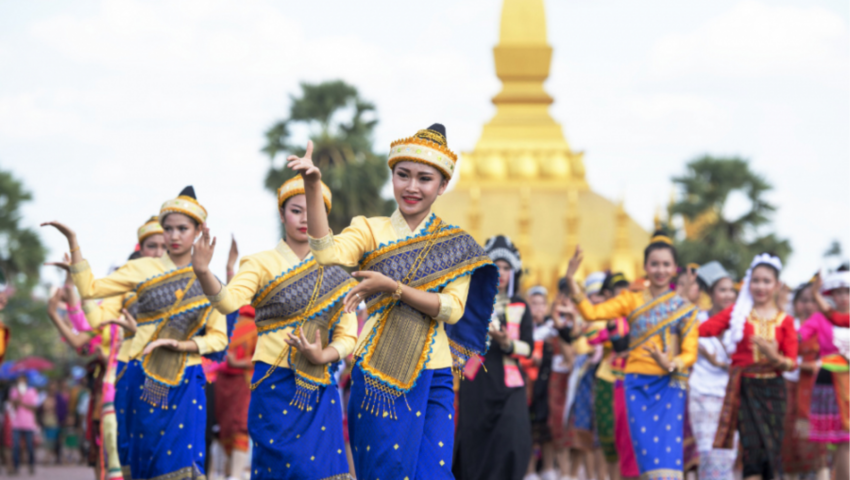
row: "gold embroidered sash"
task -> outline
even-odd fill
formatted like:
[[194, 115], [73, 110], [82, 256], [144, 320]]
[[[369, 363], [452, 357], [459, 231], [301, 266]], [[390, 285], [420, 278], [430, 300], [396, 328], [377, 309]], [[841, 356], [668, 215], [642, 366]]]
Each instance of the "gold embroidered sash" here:
[[[190, 340], [205, 326], [212, 309], [191, 267], [187, 266], [163, 274], [141, 283], [136, 288], [138, 311], [138, 324], [158, 323], [157, 330], [150, 340], [167, 339], [182, 341]], [[142, 366], [146, 376], [142, 399], [157, 407], [168, 408], [167, 399], [169, 389], [178, 386], [183, 378], [189, 353], [165, 348], [156, 348], [143, 359]]]
[[[365, 374], [367, 395], [363, 405], [373, 413], [396, 418], [394, 403], [397, 398], [413, 388], [428, 360], [438, 325], [435, 320], [401, 301], [394, 301], [390, 294], [382, 293], [367, 298], [367, 305], [370, 314], [378, 317], [361, 353], [359, 363]], [[364, 256], [360, 263], [361, 270], [376, 271], [418, 290], [435, 292], [456, 278], [473, 273], [477, 268], [493, 264], [473, 238], [458, 228], [444, 224], [435, 215], [419, 235], [385, 245]], [[471, 320], [464, 325], [475, 328], [480, 345], [473, 348], [458, 344], [452, 351], [454, 357], [457, 352], [469, 351], [470, 355], [484, 353], [487, 325], [492, 308], [496, 288], [493, 284], [492, 293], [486, 301], [486, 318], [474, 326]], [[462, 338], [475, 336], [460, 331]], [[461, 365], [465, 362], [465, 358], [455, 362]]]
[[[258, 335], [262, 335], [284, 328], [295, 327], [294, 336], [303, 331], [306, 339], [312, 342], [318, 330], [323, 348], [327, 347], [334, 327], [342, 315], [342, 300], [357, 282], [344, 270], [337, 266], [322, 267], [311, 257], [268, 283], [254, 298], [252, 304], [255, 308]], [[309, 403], [320, 386], [328, 386], [331, 380], [328, 365], [316, 365], [309, 361], [297, 349], [289, 348], [289, 362], [296, 374], [296, 393], [292, 403], [302, 409], [309, 408]], [[273, 372], [282, 360], [284, 350], [263, 378], [251, 386], [253, 390]]]

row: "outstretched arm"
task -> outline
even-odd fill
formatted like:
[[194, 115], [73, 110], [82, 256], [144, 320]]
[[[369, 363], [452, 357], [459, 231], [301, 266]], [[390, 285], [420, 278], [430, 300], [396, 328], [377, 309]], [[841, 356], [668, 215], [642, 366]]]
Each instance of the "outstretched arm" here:
[[317, 238], [321, 238], [325, 236], [329, 233], [329, 226], [321, 189], [321, 172], [313, 163], [312, 159], [313, 145], [313, 141], [308, 141], [304, 157], [299, 157], [292, 155], [287, 158], [287, 166], [300, 174], [304, 180], [307, 209], [308, 233], [310, 237]]

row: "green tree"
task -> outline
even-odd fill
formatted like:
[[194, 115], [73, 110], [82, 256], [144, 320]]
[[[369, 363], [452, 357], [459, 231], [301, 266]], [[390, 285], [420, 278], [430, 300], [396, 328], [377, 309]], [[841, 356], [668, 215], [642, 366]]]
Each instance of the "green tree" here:
[[11, 173], [0, 170], [0, 266], [6, 275], [9, 282], [18, 289], [22, 289], [28, 292], [39, 282], [39, 270], [45, 258], [45, 249], [35, 231], [20, 226], [21, 215], [20, 208], [23, 203], [32, 200], [32, 195], [25, 188]]
[[39, 282], [39, 270], [45, 258], [45, 249], [35, 231], [21, 227], [21, 205], [32, 200], [32, 196], [18, 179], [8, 172], [0, 170], [0, 265], [8, 281], [8, 289], [2, 294], [8, 296], [8, 303], [2, 313], [3, 321], [12, 332], [12, 340], [9, 345], [6, 359], [14, 359], [34, 353], [50, 356], [57, 337], [55, 330], [46, 315], [46, 303], [32, 296], [32, 290]]
[[[682, 262], [693, 262], [701, 264], [716, 260], [740, 278], [744, 275], [753, 257], [761, 252], [772, 252], [785, 261], [792, 250], [788, 240], [779, 238], [775, 233], [769, 232], [772, 212], [777, 208], [765, 200], [764, 195], [773, 188], [764, 177], [751, 170], [747, 161], [738, 157], [726, 158], [703, 156], [688, 163], [684, 175], [673, 178], [673, 182], [681, 189], [681, 196], [670, 208], [670, 215], [681, 215], [685, 224], [685, 235], [676, 244]], [[724, 211], [730, 196], [736, 193], [744, 194], [749, 203], [747, 211], [737, 218], [725, 218]]]
[[358, 215], [374, 216], [390, 214], [393, 208], [393, 201], [385, 199], [379, 194], [388, 180], [389, 172], [386, 163], [386, 155], [374, 153], [372, 135], [377, 122], [374, 105], [360, 97], [356, 88], [340, 80], [334, 80], [317, 84], [301, 83], [301, 96], [291, 96], [290, 116], [275, 123], [266, 133], [266, 146], [261, 150], [269, 156], [271, 163], [265, 182], [266, 188], [275, 193], [281, 184], [296, 174], [284, 165], [277, 167], [273, 164], [276, 155], [304, 155], [306, 142], [293, 143], [292, 131], [305, 131], [314, 144], [313, 161], [322, 171], [323, 180], [331, 190], [333, 197], [333, 208], [329, 215], [329, 224], [335, 233], [349, 225], [352, 217]]

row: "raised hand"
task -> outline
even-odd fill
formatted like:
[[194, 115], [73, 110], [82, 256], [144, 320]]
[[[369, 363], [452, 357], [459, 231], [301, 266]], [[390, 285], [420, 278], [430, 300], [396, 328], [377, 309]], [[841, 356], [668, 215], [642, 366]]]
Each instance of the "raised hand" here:
[[567, 278], [570, 279], [574, 278], [583, 260], [583, 251], [579, 245], [577, 245], [573, 256], [569, 259], [566, 275]]
[[216, 243], [216, 238], [210, 236], [209, 228], [204, 224], [202, 228], [202, 234], [193, 246], [192, 255], [192, 262], [193, 270], [198, 274], [206, 274], [209, 270], [209, 265], [213, 256]]
[[579, 286], [575, 278], [575, 276], [583, 260], [583, 251], [579, 245], [577, 245], [574, 255], [570, 258], [566, 274], [566, 278], [570, 287], [570, 294], [574, 296], [581, 291]]
[[237, 243], [233, 234], [226, 267], [227, 278], [228, 284], [234, 274], [234, 269], [239, 256], [238, 248]]
[[304, 157], [298, 157], [294, 155], [290, 155], [287, 159], [287, 166], [300, 174], [306, 183], [318, 183], [321, 179], [321, 172], [313, 163], [312, 159], [313, 147], [313, 141], [308, 141]]
[[398, 286], [396, 281], [378, 272], [366, 271], [358, 271], [351, 274], [356, 278], [364, 279], [347, 294], [343, 301], [343, 306], [345, 313], [351, 313], [355, 311], [360, 303], [376, 293], [385, 292], [394, 292]]
[[[48, 222], [45, 222], [39, 225], [43, 227], [47, 226], [51, 226], [57, 229], [61, 233], [68, 239], [70, 244], [71, 240], [76, 240], [76, 235], [74, 231], [69, 227], [57, 221], [52, 221]], [[73, 248], [73, 244], [71, 247]]]

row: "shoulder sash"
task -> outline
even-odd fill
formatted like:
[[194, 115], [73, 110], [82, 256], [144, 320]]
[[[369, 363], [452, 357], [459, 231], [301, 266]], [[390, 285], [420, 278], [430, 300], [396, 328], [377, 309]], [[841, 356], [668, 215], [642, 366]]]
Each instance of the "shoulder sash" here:
[[[469, 357], [486, 353], [487, 332], [493, 309], [498, 274], [494, 264], [472, 237], [457, 227], [445, 224], [433, 214], [428, 223], [418, 235], [386, 244], [364, 255], [360, 262], [361, 270], [376, 271], [418, 290], [436, 292], [452, 281], [466, 275], [472, 275], [464, 316], [458, 323], [445, 326], [453, 358], [453, 370], [461, 371]], [[437, 331], [438, 322], [401, 301], [394, 301], [390, 294], [380, 293], [366, 299], [370, 315], [378, 317], [364, 345], [360, 363], [366, 379], [367, 397], [372, 411], [395, 417], [394, 400], [414, 387], [430, 356]]]
[[[312, 340], [319, 330], [323, 348], [329, 344], [335, 326], [343, 316], [342, 299], [357, 284], [349, 273], [337, 266], [321, 266], [311, 257], [272, 280], [257, 293], [252, 301], [256, 314], [255, 320], [258, 334], [262, 335], [285, 328], [294, 327], [296, 336], [303, 331], [306, 338]], [[306, 408], [320, 387], [327, 386], [332, 382], [328, 365], [315, 365], [302, 356], [297, 349], [289, 348], [289, 363], [296, 373], [296, 395], [291, 403], [302, 409]], [[281, 355], [274, 367], [283, 359]]]

